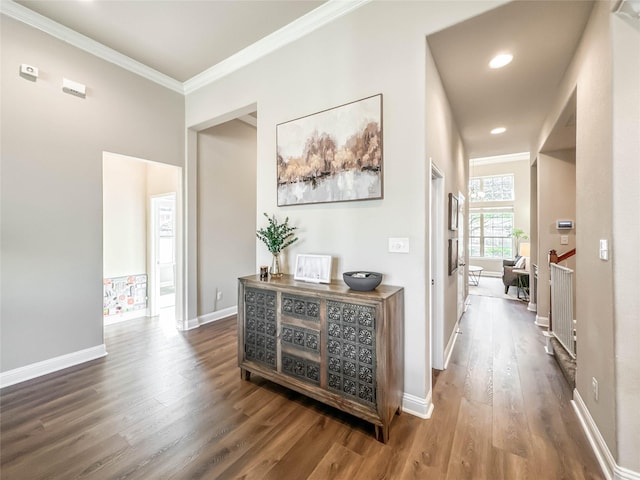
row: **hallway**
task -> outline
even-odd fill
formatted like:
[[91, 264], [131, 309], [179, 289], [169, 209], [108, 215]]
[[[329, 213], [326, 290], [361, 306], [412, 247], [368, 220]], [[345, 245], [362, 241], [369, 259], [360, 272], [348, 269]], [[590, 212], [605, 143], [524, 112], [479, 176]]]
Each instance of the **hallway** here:
[[237, 362], [235, 317], [211, 323], [189, 332], [179, 332], [158, 318], [134, 320], [105, 327], [108, 357], [4, 389], [1, 393], [1, 454], [0, 473], [3, 479], [194, 479], [418, 479], [506, 479], [603, 479], [600, 470], [571, 406], [571, 394], [553, 359], [544, 353], [542, 337], [524, 303], [472, 295], [470, 308], [461, 320], [460, 335], [448, 369], [438, 374], [433, 395], [435, 409], [429, 421], [404, 413], [393, 421], [388, 445], [375, 441], [372, 425], [254, 376], [250, 382], [241, 382]]
[[[471, 306], [461, 320], [459, 337], [448, 368], [439, 375], [434, 390], [433, 432], [439, 432], [435, 443], [452, 443], [446, 478], [494, 478], [513, 479], [536, 478], [558, 479], [604, 478], [571, 405], [572, 394], [554, 360], [544, 352], [544, 341], [540, 328], [534, 325], [534, 314], [526, 310], [527, 303], [482, 296], [471, 296]], [[445, 425], [452, 426], [455, 418], [455, 435], [448, 434]]]

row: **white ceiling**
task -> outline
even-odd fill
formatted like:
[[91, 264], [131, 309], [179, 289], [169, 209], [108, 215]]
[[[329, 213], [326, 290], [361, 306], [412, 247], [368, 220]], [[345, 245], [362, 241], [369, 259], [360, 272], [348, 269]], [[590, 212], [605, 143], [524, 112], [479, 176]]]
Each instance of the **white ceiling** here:
[[[429, 42], [469, 157], [482, 157], [528, 151], [556, 93], [556, 89], [576, 48], [593, 4], [592, 0], [526, 0], [510, 3], [430, 36]], [[250, 48], [265, 42], [265, 37], [283, 32], [281, 28], [298, 23], [298, 37], [331, 18], [331, 14], [319, 14], [323, 10], [342, 8], [339, 14], [346, 12], [345, 2], [318, 0], [98, 0], [89, 1], [69, 0], [2, 0], [3, 9], [16, 3], [42, 15], [169, 77], [169, 86], [182, 92], [197, 87], [199, 77]], [[515, 56], [513, 63], [501, 70], [489, 70], [487, 63], [494, 54], [505, 49], [510, 50]], [[487, 132], [495, 126], [507, 126], [506, 134], [492, 136]], [[353, 9], [367, 0], [351, 0]], [[307, 23], [300, 25], [300, 21], [312, 17]]]
[[68, 0], [17, 0], [16, 2], [54, 21], [107, 46], [180, 82], [184, 82], [293, 21], [324, 3], [327, 0], [208, 0], [98, 0], [90, 1]]
[[[509, 3], [429, 36], [428, 41], [450, 102], [457, 123], [470, 158], [491, 156], [530, 151], [535, 147], [536, 136], [557, 94], [557, 89], [577, 47], [593, 5], [593, 1], [520, 1]], [[494, 54], [509, 50], [514, 56], [512, 63], [501, 69], [493, 70], [487, 66]], [[490, 135], [490, 129], [505, 126], [508, 130], [502, 135]]]

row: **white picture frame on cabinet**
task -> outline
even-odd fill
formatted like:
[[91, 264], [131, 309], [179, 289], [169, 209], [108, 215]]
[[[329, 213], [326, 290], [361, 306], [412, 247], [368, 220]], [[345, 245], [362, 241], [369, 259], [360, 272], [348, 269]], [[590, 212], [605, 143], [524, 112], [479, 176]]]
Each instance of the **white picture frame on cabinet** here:
[[295, 266], [294, 279], [308, 282], [319, 283], [330, 283], [331, 279], [331, 261], [332, 257], [328, 255], [304, 254], [298, 254], [296, 257], [296, 262]]

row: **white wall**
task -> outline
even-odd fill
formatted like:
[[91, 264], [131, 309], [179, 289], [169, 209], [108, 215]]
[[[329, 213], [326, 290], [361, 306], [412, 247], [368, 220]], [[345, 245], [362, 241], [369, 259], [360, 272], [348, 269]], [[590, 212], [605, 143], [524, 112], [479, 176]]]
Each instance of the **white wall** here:
[[640, 411], [638, 407], [640, 396], [640, 324], [638, 320], [640, 309], [640, 297], [638, 293], [638, 268], [640, 260], [640, 149], [640, 23], [616, 15], [612, 18], [613, 48], [613, 209], [612, 255], [615, 315], [615, 362], [616, 382], [615, 391], [617, 415], [616, 420], [616, 430], [618, 449], [617, 464], [640, 473], [640, 456], [638, 450], [640, 443]]
[[[640, 383], [640, 354], [637, 331], [637, 281], [637, 241], [639, 228], [637, 187], [638, 183], [638, 30], [611, 14], [613, 2], [596, 2], [590, 20], [574, 58], [558, 90], [558, 96], [549, 115], [542, 126], [538, 144], [541, 148], [573, 92], [577, 88], [576, 175], [576, 267], [577, 271], [576, 306], [578, 349], [576, 388], [605, 443], [618, 465], [639, 472], [640, 468], [637, 446], [640, 441], [640, 414], [636, 408]], [[600, 260], [598, 254], [600, 239], [607, 239], [614, 248], [610, 250], [611, 261]], [[599, 399], [595, 400], [591, 388], [592, 377], [599, 382]], [[614, 260], [622, 254], [621, 262]]]
[[[148, 197], [171, 193], [178, 193], [180, 190], [180, 169], [176, 167], [162, 164], [157, 162], [146, 162], [146, 193]], [[147, 209], [151, 204], [147, 199]]]
[[[198, 137], [198, 315], [202, 316], [237, 305], [237, 277], [256, 273], [256, 245], [255, 241], [256, 219], [256, 129], [238, 120], [234, 120], [201, 132]], [[222, 292], [222, 299], [217, 301], [217, 292]]]
[[[0, 240], [2, 254], [0, 324], [0, 362], [2, 373], [57, 357], [99, 347], [103, 344], [102, 284], [103, 273], [102, 154], [107, 151], [181, 166], [184, 156], [184, 105], [182, 96], [2, 15], [0, 36], [1, 116], [1, 207], [2, 229]], [[61, 87], [63, 76], [87, 84], [87, 98], [83, 99], [63, 93]], [[27, 63], [40, 68], [40, 77], [35, 83], [19, 76], [20, 63]]]
[[[253, 103], [259, 106], [257, 146], [257, 222], [263, 212], [274, 213], [281, 219], [288, 215], [292, 224], [299, 227], [300, 241], [286, 251], [290, 264], [296, 253], [322, 253], [334, 256], [338, 275], [347, 270], [365, 269], [383, 272], [385, 283], [405, 286], [405, 392], [420, 400], [415, 408], [427, 411], [430, 386], [427, 289], [427, 251], [428, 200], [430, 171], [426, 149], [426, 114], [432, 107], [425, 95], [426, 69], [426, 35], [499, 4], [486, 2], [372, 2], [244, 68], [187, 96], [186, 103], [186, 126], [199, 128]], [[275, 127], [276, 124], [379, 93], [383, 94], [384, 178], [384, 200], [378, 200], [278, 208], [276, 198]], [[411, 248], [410, 254], [392, 254], [387, 251], [388, 237], [409, 237]], [[256, 242], [257, 263], [269, 263], [268, 251]], [[454, 159], [443, 158], [441, 166], [445, 166]], [[194, 159], [190, 157], [189, 172], [193, 170]], [[464, 186], [464, 173], [458, 179]]]
[[146, 192], [147, 170], [145, 163], [120, 156], [105, 153], [103, 164], [103, 249], [104, 253], [103, 262], [103, 277], [107, 278], [146, 273], [147, 234], [146, 229]]

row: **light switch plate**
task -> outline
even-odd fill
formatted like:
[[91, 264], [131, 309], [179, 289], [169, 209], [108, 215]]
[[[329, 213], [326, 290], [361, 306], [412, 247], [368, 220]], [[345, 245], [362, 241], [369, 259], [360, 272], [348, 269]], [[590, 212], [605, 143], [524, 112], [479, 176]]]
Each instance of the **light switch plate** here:
[[409, 238], [388, 238], [388, 251], [391, 253], [409, 253], [410, 249]]
[[563, 245], [568, 245], [569, 242], [568, 235], [561, 235], [560, 238], [560, 244]]
[[604, 239], [601, 239], [599, 245], [600, 246], [599, 253], [599, 258], [602, 260], [608, 260], [608, 240]]

